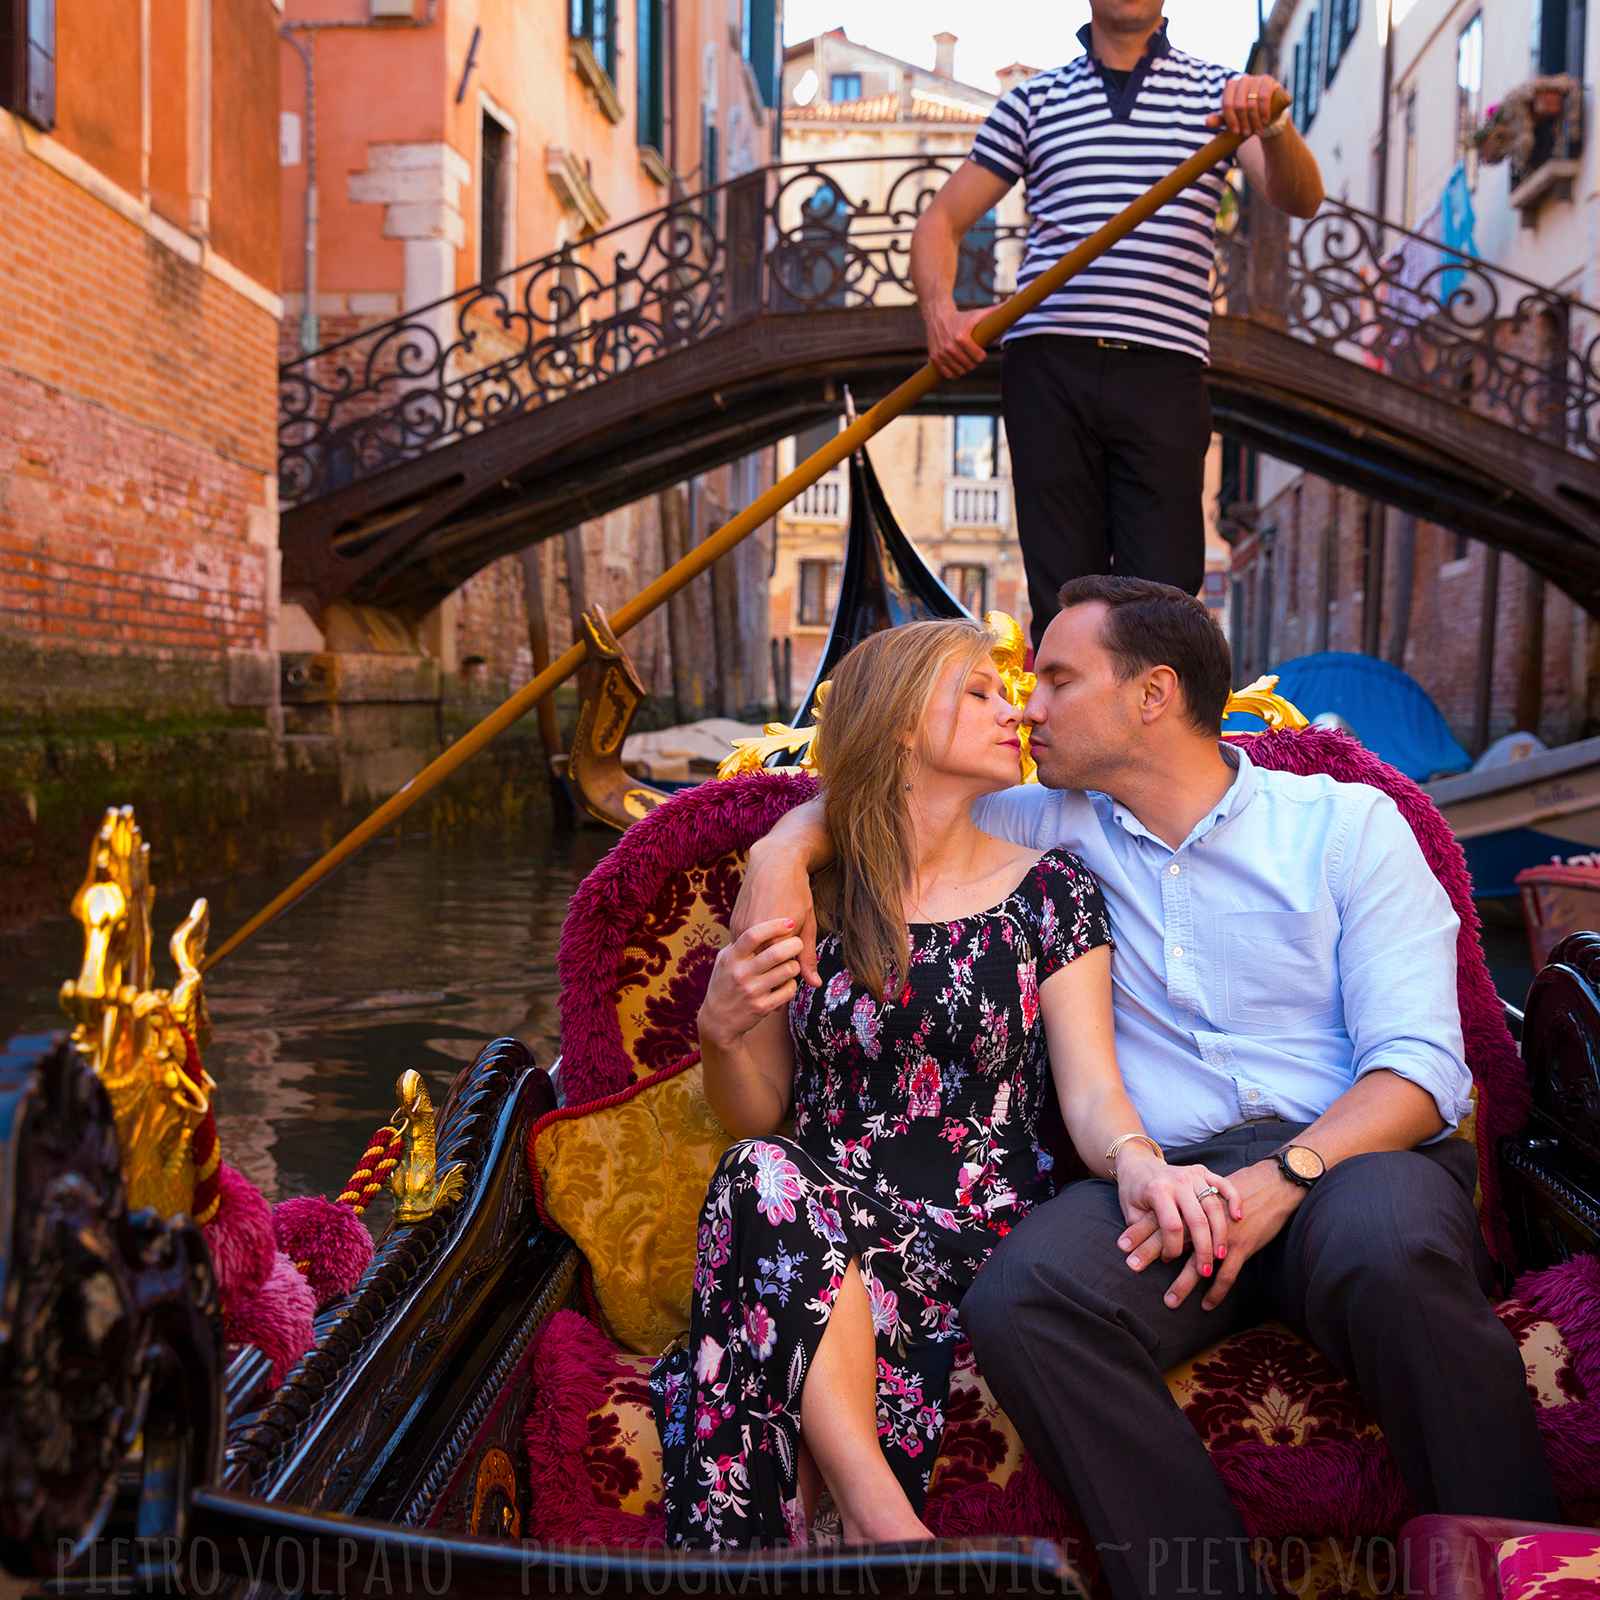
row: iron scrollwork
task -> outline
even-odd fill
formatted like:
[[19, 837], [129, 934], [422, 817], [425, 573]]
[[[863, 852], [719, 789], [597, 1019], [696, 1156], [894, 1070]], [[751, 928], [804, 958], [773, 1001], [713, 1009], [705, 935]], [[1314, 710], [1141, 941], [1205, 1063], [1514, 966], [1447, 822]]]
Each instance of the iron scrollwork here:
[[[911, 304], [910, 239], [917, 220], [960, 158], [920, 155], [793, 162], [755, 171], [527, 263], [507, 274], [285, 364], [280, 373], [280, 489], [284, 505], [307, 501], [660, 358], [750, 316]], [[1570, 448], [1591, 451], [1600, 394], [1600, 310], [1338, 201], [1328, 200], [1313, 219], [1292, 226], [1244, 193], [1232, 192], [1218, 230], [1213, 293], [1219, 313], [1263, 319], [1292, 336]], [[1015, 286], [1024, 228], [989, 214], [964, 239], [955, 283], [958, 303], [990, 304]]]

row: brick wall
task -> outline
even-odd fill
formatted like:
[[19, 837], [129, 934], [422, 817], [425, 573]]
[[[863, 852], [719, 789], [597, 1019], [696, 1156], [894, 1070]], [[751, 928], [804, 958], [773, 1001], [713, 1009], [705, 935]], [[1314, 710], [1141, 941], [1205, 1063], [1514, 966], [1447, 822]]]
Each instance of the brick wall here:
[[[264, 649], [269, 642], [275, 584], [275, 320], [270, 311], [175, 250], [27, 148], [14, 120], [0, 112], [0, 191], [7, 195], [7, 230], [29, 244], [0, 279], [0, 549], [0, 630], [9, 645], [129, 653], [160, 661], [184, 659], [204, 668], [205, 695], [222, 697], [222, 664], [229, 649]], [[0, 667], [0, 703], [12, 708], [48, 705], [50, 682]], [[131, 697], [125, 678], [106, 673], [102, 687], [105, 704], [121, 705]]]
[[[1260, 508], [1255, 528], [1235, 544], [1232, 577], [1244, 597], [1242, 630], [1232, 636], [1240, 681], [1319, 648], [1361, 652], [1368, 642], [1365, 552], [1369, 535], [1367, 499], [1311, 475], [1301, 476]], [[1479, 659], [1489, 548], [1435, 524], [1417, 520], [1409, 618], [1400, 664], [1430, 694], [1459, 741], [1475, 754]], [[1588, 730], [1586, 622], [1578, 608], [1550, 584], [1543, 592], [1538, 734], [1552, 746], [1584, 735]], [[1501, 555], [1495, 608], [1487, 742], [1518, 728], [1518, 687], [1532, 641], [1525, 596], [1532, 576], [1520, 562]], [[1391, 509], [1385, 518], [1383, 578], [1379, 601], [1378, 654], [1394, 660], [1402, 577], [1403, 516]], [[1260, 630], [1270, 569], [1270, 635], [1263, 654]]]

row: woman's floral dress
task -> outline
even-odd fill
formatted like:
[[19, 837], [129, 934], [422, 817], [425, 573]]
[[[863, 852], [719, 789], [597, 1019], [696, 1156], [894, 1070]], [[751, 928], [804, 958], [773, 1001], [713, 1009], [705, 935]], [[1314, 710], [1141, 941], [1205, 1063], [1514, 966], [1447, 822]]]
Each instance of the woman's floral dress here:
[[821, 988], [802, 987], [789, 1012], [794, 1052], [794, 1136], [742, 1140], [724, 1153], [701, 1213], [689, 1342], [658, 1362], [651, 1379], [663, 1444], [668, 1541], [677, 1545], [732, 1549], [806, 1540], [796, 1486], [801, 1390], [848, 1266], [855, 1260], [867, 1291], [876, 1338], [878, 1433], [886, 1458], [919, 1513], [941, 1439], [960, 1299], [996, 1241], [1049, 1189], [1049, 1158], [1035, 1139], [1042, 1103], [1051, 1091], [1038, 985], [1077, 956], [1111, 941], [1108, 918], [1096, 879], [1075, 855], [1046, 852], [1010, 896], [988, 911], [943, 924], [912, 924], [909, 976], [881, 1003], [844, 970], [838, 937], [818, 941]]

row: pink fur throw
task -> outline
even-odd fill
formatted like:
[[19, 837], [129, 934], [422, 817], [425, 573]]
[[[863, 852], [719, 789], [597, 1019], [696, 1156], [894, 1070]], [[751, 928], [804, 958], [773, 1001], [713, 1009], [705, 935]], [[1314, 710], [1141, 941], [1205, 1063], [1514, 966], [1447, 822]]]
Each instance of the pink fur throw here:
[[349, 1293], [360, 1279], [372, 1257], [374, 1246], [366, 1226], [350, 1207], [314, 1194], [287, 1199], [272, 1207], [272, 1222], [277, 1248], [302, 1270], [312, 1288], [318, 1309]]

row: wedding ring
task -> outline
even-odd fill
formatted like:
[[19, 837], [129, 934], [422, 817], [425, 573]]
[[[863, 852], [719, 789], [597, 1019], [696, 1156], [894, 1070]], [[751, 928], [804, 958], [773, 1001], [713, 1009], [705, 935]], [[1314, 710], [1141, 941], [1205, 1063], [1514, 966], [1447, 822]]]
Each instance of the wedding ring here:
[[1197, 1192], [1197, 1198], [1203, 1201], [1204, 1199], [1221, 1193], [1220, 1189], [1214, 1185], [1209, 1185]]
[[1247, 92], [1247, 99], [1252, 101], [1259, 100], [1260, 96], [1258, 92]]

